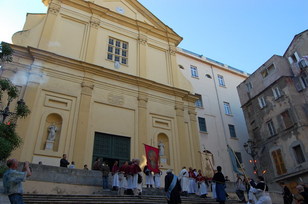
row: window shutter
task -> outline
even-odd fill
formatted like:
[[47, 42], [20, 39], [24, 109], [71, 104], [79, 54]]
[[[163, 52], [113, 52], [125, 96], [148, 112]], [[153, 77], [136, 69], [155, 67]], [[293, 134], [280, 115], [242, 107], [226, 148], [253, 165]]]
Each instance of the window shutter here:
[[294, 55], [296, 58], [298, 62], [300, 59], [300, 58], [297, 52], [295, 52]]
[[285, 167], [285, 166], [284, 162], [282, 158], [281, 149], [279, 149], [277, 150], [272, 152], [272, 156], [276, 167], [276, 170], [278, 175], [285, 174], [287, 171]]
[[287, 172], [284, 162], [282, 157], [281, 150], [280, 148], [277, 152], [278, 154], [279, 162], [280, 160], [281, 173], [284, 174]]
[[291, 65], [293, 64], [293, 61], [291, 57], [288, 57], [288, 60]]
[[273, 150], [272, 155], [276, 168], [276, 173], [279, 175], [281, 175], [281, 169], [279, 168], [279, 164], [278, 157], [276, 151], [274, 151]]

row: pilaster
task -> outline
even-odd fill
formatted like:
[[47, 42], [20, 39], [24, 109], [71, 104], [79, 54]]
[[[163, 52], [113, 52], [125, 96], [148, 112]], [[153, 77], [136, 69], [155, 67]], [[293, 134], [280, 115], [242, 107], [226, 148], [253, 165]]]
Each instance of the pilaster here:
[[[147, 93], [141, 92], [140, 91], [137, 100], [138, 98], [138, 138], [136, 141], [135, 146], [137, 147], [135, 151], [135, 155], [136, 155], [139, 157], [141, 157], [141, 155], [145, 155], [144, 147], [144, 143], [145, 145], [147, 141], [147, 134], [148, 136], [147, 127], [147, 107], [148, 97]], [[139, 158], [142, 159], [144, 158]], [[143, 162], [145, 161], [140, 161]]]
[[170, 65], [172, 79], [172, 83], [174, 87], [179, 87], [178, 76], [178, 70], [176, 58], [176, 47], [173, 45], [169, 45], [169, 49]]
[[41, 49], [45, 50], [49, 50], [50, 43], [52, 40], [53, 31], [56, 23], [56, 21], [59, 16], [60, 15], [58, 15], [61, 9], [61, 0], [53, 0], [49, 2], [47, 15], [46, 18], [42, 32], [41, 37], [40, 35], [40, 40], [38, 44], [38, 48]]
[[201, 168], [201, 156], [199, 152], [200, 148], [200, 139], [197, 122], [197, 112], [196, 114], [194, 103], [190, 103], [190, 105], [188, 108], [188, 112], [190, 121], [191, 139], [190, 137], [191, 143], [191, 147], [189, 148], [193, 151], [191, 151], [192, 165], [196, 168]]
[[74, 160], [77, 168], [82, 168], [84, 163], [86, 163], [87, 155], [87, 140], [89, 136], [90, 120], [91, 109], [92, 103], [92, 94], [94, 86], [93, 82], [89, 79], [85, 79], [81, 84], [81, 89], [80, 102], [79, 106], [77, 123], [75, 143], [73, 153], [73, 162]]
[[90, 63], [94, 63], [95, 55], [97, 40], [98, 29], [100, 25], [100, 21], [99, 16], [93, 15], [90, 19], [89, 25], [89, 29], [88, 42], [86, 52], [86, 57], [85, 61]]
[[140, 34], [139, 33], [138, 40], [138, 57], [139, 67], [138, 65], [139, 71], [139, 76], [143, 78], [146, 78], [147, 74], [147, 68], [146, 64], [147, 58], [147, 40], [148, 40], [146, 35]]
[[178, 143], [179, 153], [179, 159], [182, 166], [178, 167], [180, 168], [184, 165], [188, 165], [191, 158], [189, 152], [190, 152], [189, 145], [188, 135], [186, 134], [188, 130], [186, 129], [188, 128], [186, 124], [185, 125], [184, 114], [184, 103], [182, 102], [176, 102], [175, 106], [176, 116], [177, 134], [179, 145]]

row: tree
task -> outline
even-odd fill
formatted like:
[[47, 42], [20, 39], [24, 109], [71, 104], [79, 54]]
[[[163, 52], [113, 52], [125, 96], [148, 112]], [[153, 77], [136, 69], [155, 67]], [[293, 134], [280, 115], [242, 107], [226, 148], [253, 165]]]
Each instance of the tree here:
[[[24, 118], [30, 114], [30, 110], [22, 99], [18, 100], [14, 112], [11, 112], [10, 109], [11, 104], [19, 97], [19, 92], [18, 88], [14, 85], [12, 83], [9, 79], [5, 79], [1, 77], [0, 80], [0, 140], [0, 161], [3, 161], [10, 156], [11, 152], [15, 149], [19, 147], [23, 140], [17, 135], [16, 130], [16, 125], [18, 118]], [[0, 56], [1, 62], [0, 60], [1, 65], [8, 62], [12, 62], [12, 57], [13, 51], [9, 44], [1, 42], [0, 49]]]

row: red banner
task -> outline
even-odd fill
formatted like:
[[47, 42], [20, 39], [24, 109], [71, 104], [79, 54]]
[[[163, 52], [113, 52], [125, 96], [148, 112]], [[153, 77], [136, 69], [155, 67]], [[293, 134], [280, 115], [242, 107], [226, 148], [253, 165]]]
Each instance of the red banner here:
[[159, 155], [159, 149], [148, 145], [144, 144], [145, 145], [145, 149], [147, 161], [148, 170], [149, 169], [155, 173], [159, 172], [159, 167], [158, 163]]

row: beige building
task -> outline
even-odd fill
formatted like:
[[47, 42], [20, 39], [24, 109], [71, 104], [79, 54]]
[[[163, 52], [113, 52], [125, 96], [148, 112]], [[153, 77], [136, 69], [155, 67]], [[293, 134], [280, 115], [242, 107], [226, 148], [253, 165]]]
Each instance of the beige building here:
[[238, 86], [238, 90], [246, 121], [250, 137], [254, 141], [257, 154], [259, 173], [265, 170], [266, 174], [264, 175], [269, 183], [273, 185], [277, 182], [283, 181], [293, 187], [300, 182], [308, 182], [308, 158], [307, 151], [308, 140], [306, 135], [308, 122], [308, 106], [307, 94], [308, 80], [307, 76], [308, 58], [308, 30], [296, 35], [283, 56], [274, 55], [259, 68], [247, 79], [243, 83]]
[[[190, 83], [194, 92], [199, 98], [195, 103], [197, 110], [197, 118], [199, 129], [200, 141], [202, 152], [202, 165], [209, 177], [213, 174], [212, 168], [216, 169], [218, 165], [222, 166], [224, 175], [228, 176], [232, 181], [236, 181], [236, 172], [243, 173], [242, 168], [247, 175], [251, 176], [252, 172], [252, 166], [249, 162], [250, 158], [243, 148], [243, 144], [248, 140], [248, 134], [236, 87], [249, 76], [247, 73], [206, 57], [187, 50], [178, 48], [177, 55], [177, 62], [182, 73]], [[235, 160], [235, 170], [232, 165], [231, 154]]]
[[157, 18], [136, 0], [43, 0], [44, 4], [49, 7], [47, 14], [27, 14], [26, 22], [22, 31], [15, 33], [12, 38], [13, 43], [12, 47], [15, 51], [13, 62], [2, 66], [2, 76], [12, 79], [21, 88], [21, 94], [32, 112], [27, 118], [19, 121], [18, 126], [19, 135], [23, 138], [23, 145], [12, 155], [23, 161], [28, 160], [34, 163], [41, 161], [45, 164], [58, 166], [62, 154], [67, 153], [69, 161], [74, 161], [78, 169], [85, 164], [90, 165], [96, 157], [101, 157], [110, 164], [115, 160], [125, 161], [134, 158], [140, 158], [145, 161], [144, 144], [155, 146], [162, 142], [165, 148], [164, 154], [160, 159], [161, 169], [172, 168], [178, 172], [183, 165], [201, 168], [200, 141], [195, 106], [196, 97], [189, 83], [178, 68], [176, 49], [182, 38]]

